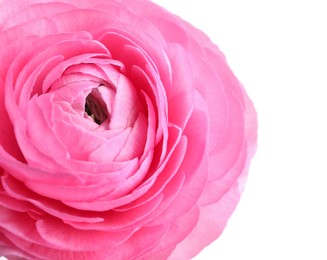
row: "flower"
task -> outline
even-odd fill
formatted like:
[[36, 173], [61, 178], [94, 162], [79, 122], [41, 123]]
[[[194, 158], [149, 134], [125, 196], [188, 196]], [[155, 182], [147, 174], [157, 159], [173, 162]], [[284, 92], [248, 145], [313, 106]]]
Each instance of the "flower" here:
[[204, 34], [176, 16], [149, 1], [139, 0], [15, 0], [5, 0], [1, 2], [0, 15], [0, 253], [10, 258], [43, 259], [189, 259], [218, 237], [224, 228], [240, 197], [250, 160], [254, 153], [256, 140], [256, 113], [245, 91], [228, 66], [223, 54]]

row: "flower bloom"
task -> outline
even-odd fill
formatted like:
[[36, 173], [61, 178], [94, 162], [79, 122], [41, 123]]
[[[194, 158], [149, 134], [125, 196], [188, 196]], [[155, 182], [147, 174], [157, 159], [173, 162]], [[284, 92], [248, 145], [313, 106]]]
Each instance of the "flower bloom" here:
[[242, 86], [230, 70], [222, 53], [204, 34], [176, 16], [149, 1], [137, 0], [1, 0], [0, 5], [0, 254], [12, 259], [190, 259], [220, 235], [240, 197], [250, 160], [254, 153], [256, 140], [256, 113]]

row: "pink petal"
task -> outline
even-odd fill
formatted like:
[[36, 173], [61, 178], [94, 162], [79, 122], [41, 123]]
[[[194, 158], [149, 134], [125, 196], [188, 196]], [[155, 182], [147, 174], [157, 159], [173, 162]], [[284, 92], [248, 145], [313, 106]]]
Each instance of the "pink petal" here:
[[54, 34], [58, 32], [55, 23], [51, 20], [47, 18], [39, 18], [41, 19], [34, 20], [30, 20], [27, 22], [19, 26], [13, 27], [1, 32], [0, 45], [2, 46], [6, 46], [8, 45], [17, 39], [17, 35], [19, 35], [20, 39], [23, 39], [28, 36], [32, 35], [36, 35], [42, 37], [48, 35]]
[[116, 85], [116, 93], [114, 103], [112, 109], [111, 119], [109, 127], [112, 129], [121, 128], [125, 128], [131, 126], [134, 122], [138, 116], [139, 108], [137, 101], [138, 100], [137, 93], [133, 85], [129, 79], [121, 74]]
[[[90, 152], [88, 156], [88, 160], [98, 162], [115, 161], [119, 161], [117, 158], [126, 145], [126, 144], [131, 137], [132, 129], [128, 128], [124, 130], [119, 134], [107, 140], [103, 140], [102, 144], [101, 144], [91, 152]], [[83, 149], [87, 148], [89, 137], [85, 135], [85, 139], [83, 143], [81, 143], [80, 147], [76, 146], [76, 154], [81, 154], [81, 150], [79, 149]], [[127, 160], [135, 158], [137, 156], [131, 156], [130, 158], [126, 158], [126, 161]], [[71, 133], [73, 134], [76, 131], [73, 129]], [[125, 160], [119, 160], [121, 161], [125, 161]]]
[[181, 171], [185, 176], [185, 181], [183, 186], [178, 194], [172, 203], [179, 206], [168, 207], [166, 211], [162, 213], [155, 223], [178, 217], [190, 210], [200, 197], [207, 179], [208, 172], [207, 171], [207, 166], [206, 150], [208, 149], [206, 136], [208, 135], [208, 125], [205, 106], [203, 107], [205, 103], [201, 96], [197, 94], [195, 97], [195, 105], [194, 109], [184, 133], [187, 139], [187, 150], [179, 171]]
[[10, 154], [14, 156], [18, 159], [23, 160], [23, 155], [22, 155], [18, 145], [14, 134], [14, 130], [8, 115], [6, 112], [4, 101], [5, 101], [3, 90], [3, 86], [4, 84], [0, 77], [0, 111], [2, 111], [0, 114], [1, 129], [0, 134], [0, 143], [3, 148]]
[[96, 231], [90, 230], [86, 232], [81, 230], [78, 230], [53, 218], [45, 218], [36, 222], [36, 227], [37, 231], [44, 240], [51, 244], [51, 247], [57, 248], [61, 248], [62, 250], [81, 251], [91, 251], [105, 249], [110, 250], [108, 249], [116, 247], [131, 236], [134, 231], [132, 230], [128, 230], [116, 232], [110, 232]]
[[229, 110], [228, 117], [228, 124], [226, 130], [214, 149], [210, 153], [209, 171], [210, 173], [209, 180], [216, 180], [228, 172], [236, 161], [241, 153], [244, 140], [244, 122], [243, 115], [244, 113], [240, 103], [230, 91], [226, 91], [226, 95], [227, 97]]
[[220, 77], [217, 77], [216, 72], [217, 69], [209, 65], [203, 58], [196, 55], [193, 55], [194, 62], [192, 62], [192, 67], [194, 72], [194, 76], [196, 88], [206, 101], [208, 107], [208, 111], [210, 119], [210, 145], [209, 150], [212, 150], [217, 144], [226, 130], [228, 120], [229, 110], [227, 101], [228, 99], [226, 96], [224, 88], [224, 83], [222, 83]]
[[[2, 181], [4, 188], [6, 192], [4, 196], [11, 198], [11, 204], [6, 206], [7, 208], [12, 209], [11, 207], [18, 206], [22, 207], [22, 210], [14, 209], [14, 210], [23, 212], [30, 211], [36, 211], [38, 212], [43, 211], [48, 213], [53, 216], [57, 217], [61, 219], [65, 222], [74, 222], [91, 223], [102, 222], [104, 219], [98, 216], [86, 213], [86, 211], [82, 216], [79, 212], [67, 207], [59, 201], [49, 199], [38, 195], [30, 190], [18, 181], [8, 176], [3, 176]], [[15, 197], [16, 202], [13, 202]]]
[[[167, 126], [168, 121], [167, 116], [167, 101], [166, 94], [160, 81], [157, 77], [153, 79], [157, 81], [154, 84], [148, 75], [153, 75], [154, 72], [148, 67], [146, 67], [146, 72], [137, 66], [133, 66], [130, 77], [134, 84], [136, 88], [141, 88], [150, 100], [147, 100], [147, 104], [151, 103], [155, 107], [156, 123], [156, 129], [155, 144], [157, 145], [157, 149], [162, 151], [158, 151], [158, 154], [160, 154], [160, 164], [164, 159], [166, 154], [167, 148], [166, 146], [168, 137]], [[161, 144], [158, 146], [159, 142]]]
[[125, 143], [123, 148], [120, 151], [118, 155], [115, 159], [117, 161], [123, 161], [132, 159], [136, 157], [139, 158], [141, 157], [143, 152], [145, 152], [144, 149], [145, 144], [146, 140], [147, 125], [147, 121], [144, 115], [140, 113], [134, 124], [128, 138]]
[[200, 252], [199, 251], [210, 243], [218, 237], [222, 232], [226, 224], [228, 219], [234, 210], [240, 198], [240, 194], [237, 181], [230, 189], [226, 195], [220, 200], [216, 203], [202, 207], [199, 220], [196, 226], [188, 237], [178, 244], [176, 249], [170, 257], [169, 259], [190, 259]]
[[[87, 259], [94, 260], [103, 259], [114, 260], [121, 252], [121, 247], [116, 247], [110, 250], [106, 249], [94, 251], [79, 251], [63, 250], [56, 248], [54, 248], [43, 246], [37, 243], [32, 243], [11, 234], [6, 234], [6, 237], [16, 245], [20, 249], [25, 252], [29, 252], [28, 256], [32, 255], [31, 259], [45, 259], [43, 258], [52, 259]], [[26, 255], [28, 254], [23, 254]]]
[[187, 122], [192, 112], [194, 101], [194, 87], [195, 87], [192, 69], [189, 59], [185, 50], [180, 45], [174, 44], [169, 44], [168, 49], [169, 61], [170, 61], [173, 73], [172, 74], [172, 86], [167, 92], [168, 98], [169, 120], [170, 122], [179, 126], [184, 129]]
[[67, 205], [77, 209], [99, 211], [104, 211], [108, 210], [127, 204], [146, 193], [149, 188], [150, 188], [154, 181], [148, 182], [146, 186], [143, 186], [138, 189], [134, 189], [139, 185], [147, 171], [146, 171], [152, 159], [150, 154], [144, 161], [144, 164], [139, 168], [131, 178], [124, 182], [120, 182], [121, 186], [116, 184], [117, 189], [116, 189], [115, 193], [110, 193], [106, 196], [100, 197], [99, 200], [92, 201], [92, 203], [86, 202], [76, 202], [62, 200]]
[[23, 259], [32, 258], [32, 256], [27, 253], [17, 249], [16, 245], [11, 242], [6, 236], [1, 233], [0, 234], [0, 251], [2, 255], [2, 256], [6, 256], [9, 259], [14, 259], [12, 260], [18, 259], [16, 260]]
[[70, 222], [66, 222], [77, 229], [86, 230], [94, 230], [105, 231], [118, 232], [119, 230], [133, 229], [141, 227], [152, 217], [161, 205], [164, 196], [160, 194], [160, 195], [137, 207], [134, 207], [132, 210], [122, 211], [118, 208], [117, 208], [101, 215], [105, 218], [102, 222], [92, 223], [91, 222], [85, 223], [69, 221]]
[[[187, 236], [192, 230], [198, 221], [200, 212], [198, 207], [194, 207], [194, 208], [180, 218], [178, 218], [171, 222], [169, 228], [160, 243], [151, 251], [148, 252], [143, 256], [147, 259], [154, 259], [152, 260], [159, 259], [192, 259], [188, 258], [183, 254], [177, 256], [179, 257], [175, 257], [175, 248], [177, 244], [184, 240]], [[173, 251], [174, 254], [173, 257], [169, 257]]]
[[[152, 227], [143, 227], [131, 236], [129, 240], [125, 241], [123, 245], [124, 249], [122, 253], [122, 259], [129, 259], [134, 260], [144, 258], [144, 253], [151, 251], [158, 246], [166, 232], [169, 226], [167, 222], [165, 225]], [[162, 258], [157, 258], [160, 259]]]
[[[128, 210], [144, 203], [163, 192], [165, 188], [171, 181], [171, 180], [176, 174], [184, 158], [186, 152], [187, 146], [187, 142], [185, 137], [181, 139], [181, 132], [179, 128], [170, 127], [170, 139], [169, 148], [170, 152], [167, 156], [166, 161], [157, 169], [149, 169], [149, 177], [137, 188], [141, 188], [143, 186], [147, 186], [150, 181], [153, 180], [155, 181], [146, 193], [138, 199], [133, 202], [126, 205], [120, 207], [120, 210]], [[177, 188], [180, 185], [176, 185]]]
[[26, 214], [17, 212], [16, 211], [12, 211], [1, 206], [0, 207], [0, 228], [6, 232], [20, 238], [32, 243], [38, 243], [44, 246], [50, 245], [40, 237], [35, 227], [35, 222], [33, 219], [26, 217]]
[[[9, 28], [15, 27], [15, 26], [23, 24], [30, 21], [31, 20], [38, 18], [50, 17], [58, 13], [60, 13], [68, 11], [77, 8], [67, 3], [62, 3], [56, 2], [58, 3], [41, 3], [33, 5], [30, 5], [23, 9], [19, 11], [19, 16], [15, 16], [15, 19], [8, 19], [4, 26], [4, 29]], [[21, 3], [18, 8], [20, 7], [21, 9], [22, 5]]]

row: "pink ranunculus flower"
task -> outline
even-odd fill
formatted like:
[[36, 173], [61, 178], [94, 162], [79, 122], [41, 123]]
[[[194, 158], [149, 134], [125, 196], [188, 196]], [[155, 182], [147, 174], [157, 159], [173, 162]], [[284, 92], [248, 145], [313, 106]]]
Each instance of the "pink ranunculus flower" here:
[[204, 34], [176, 16], [149, 1], [136, 0], [1, 0], [0, 8], [0, 254], [11, 259], [156, 259], [190, 259], [221, 234], [240, 197], [250, 160], [254, 153], [256, 140], [256, 113], [242, 86], [230, 70], [222, 53]]

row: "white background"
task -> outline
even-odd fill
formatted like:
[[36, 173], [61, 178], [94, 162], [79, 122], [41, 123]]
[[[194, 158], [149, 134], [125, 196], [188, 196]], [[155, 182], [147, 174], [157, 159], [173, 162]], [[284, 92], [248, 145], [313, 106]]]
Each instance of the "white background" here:
[[257, 152], [252, 164], [246, 188], [240, 203], [222, 236], [197, 256], [195, 260], [238, 260], [242, 259], [261, 260], [277, 260], [292, 259], [327, 260], [327, 90], [327, 2], [314, 0], [301, 1], [283, 0], [268, 1], [264, 0], [155, 0], [155, 2], [165, 7], [207, 33], [225, 54], [232, 69], [245, 86], [257, 109], [259, 120], [259, 140]]
[[259, 120], [259, 142], [257, 152], [250, 169], [249, 179], [243, 196], [223, 235], [195, 258], [197, 260], [271, 260], [297, 259], [320, 260], [327, 260], [327, 182], [327, 91], [327, 14], [326, 1], [310, 0], [305, 1], [279, 0], [272, 1], [262, 0], [155, 0], [155, 2], [177, 14], [206, 32], [225, 54], [232, 69], [245, 86], [257, 109]]

